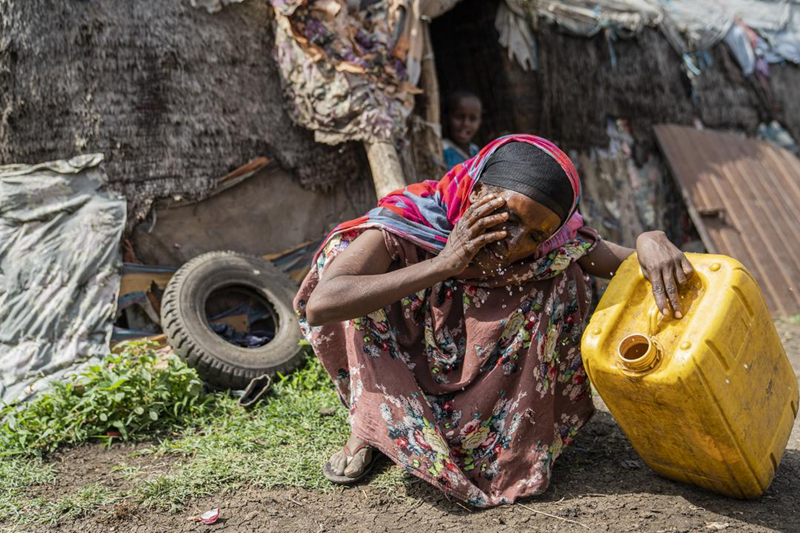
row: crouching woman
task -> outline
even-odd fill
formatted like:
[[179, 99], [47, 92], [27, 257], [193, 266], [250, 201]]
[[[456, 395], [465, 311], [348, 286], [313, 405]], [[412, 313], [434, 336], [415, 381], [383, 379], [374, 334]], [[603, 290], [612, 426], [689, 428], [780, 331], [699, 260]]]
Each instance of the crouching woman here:
[[[529, 134], [499, 138], [439, 180], [412, 185], [384, 197], [367, 216], [339, 225], [326, 240], [294, 303], [301, 327], [350, 412], [351, 437], [325, 466], [325, 476], [335, 483], [351, 483], [366, 474], [378, 451], [451, 496], [478, 506], [495, 506], [547, 490], [555, 460], [592, 415], [593, 407], [580, 352], [580, 341], [591, 298], [588, 274], [609, 278], [633, 251], [603, 240], [584, 224], [577, 210], [581, 194], [577, 172], [568, 157], [549, 141]], [[637, 242], [638, 257], [662, 312], [680, 317], [677, 289], [693, 272], [685, 256], [658, 231], [642, 234]]]

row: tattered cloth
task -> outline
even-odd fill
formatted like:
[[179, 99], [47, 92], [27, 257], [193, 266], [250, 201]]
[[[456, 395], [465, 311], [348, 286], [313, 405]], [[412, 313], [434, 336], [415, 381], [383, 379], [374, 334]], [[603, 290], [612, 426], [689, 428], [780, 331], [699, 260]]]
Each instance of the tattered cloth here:
[[[300, 125], [314, 131], [316, 141], [334, 145], [347, 141], [395, 142], [405, 138], [406, 120], [412, 111], [420, 73], [423, 34], [421, 30], [422, 18], [437, 16], [456, 4], [458, 0], [382, 0], [364, 9], [349, 10], [347, 0], [270, 0], [275, 12], [276, 56], [291, 116]], [[395, 43], [394, 30], [401, 17], [401, 8], [405, 13], [403, 29]]]
[[770, 63], [788, 60], [800, 63], [800, 3], [795, 0], [527, 0], [502, 0], [495, 23], [500, 36], [500, 41], [525, 69], [536, 67], [535, 44], [533, 31], [540, 20], [554, 23], [569, 33], [589, 37], [603, 32], [611, 39], [635, 35], [646, 27], [658, 27], [680, 55], [705, 51], [722, 40], [738, 21], [757, 32], [763, 40], [761, 45], [765, 59]]
[[116, 195], [102, 190], [106, 180], [100, 164], [104, 158], [101, 153], [36, 165], [13, 165], [0, 167], [0, 403], [25, 399], [71, 371], [79, 370], [78, 365], [92, 358], [107, 355], [120, 281], [120, 242], [126, 219], [126, 202]]
[[[490, 155], [502, 143], [520, 140], [538, 144], [566, 166], [569, 160], [557, 148], [529, 135], [496, 140], [477, 156], [452, 170], [422, 199], [426, 189], [413, 186], [384, 198], [382, 211], [339, 227], [329, 238], [299, 290], [295, 305], [303, 332], [336, 385], [340, 398], [349, 408], [354, 435], [377, 448], [407, 470], [453, 496], [477, 506], [495, 506], [547, 490], [554, 461], [594, 412], [579, 347], [583, 324], [590, 307], [590, 282], [576, 261], [590, 251], [599, 239], [595, 231], [580, 227], [583, 222], [576, 213], [540, 255], [511, 265], [503, 275], [485, 280], [446, 280], [365, 317], [314, 328], [306, 321], [306, 303], [329, 266], [366, 228], [382, 228], [388, 252], [400, 268], [424, 261], [441, 248], [449, 230], [468, 207], [471, 188]], [[395, 223], [399, 217], [410, 222], [403, 227]]]

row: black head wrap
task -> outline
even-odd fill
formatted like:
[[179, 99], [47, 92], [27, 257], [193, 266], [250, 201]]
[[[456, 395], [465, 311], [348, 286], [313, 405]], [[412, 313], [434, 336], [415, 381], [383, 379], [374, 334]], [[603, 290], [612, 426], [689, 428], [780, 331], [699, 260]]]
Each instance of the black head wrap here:
[[549, 208], [558, 215], [563, 223], [570, 212], [573, 201], [573, 191], [569, 178], [556, 160], [538, 147], [525, 142], [511, 142], [498, 148], [489, 158], [479, 180], [480, 182], [520, 193]]

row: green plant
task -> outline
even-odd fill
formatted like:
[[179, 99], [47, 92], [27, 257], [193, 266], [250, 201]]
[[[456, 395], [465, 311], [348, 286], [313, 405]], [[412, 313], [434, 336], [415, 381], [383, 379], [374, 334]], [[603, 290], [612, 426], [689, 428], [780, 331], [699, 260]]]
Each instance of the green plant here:
[[[83, 408], [73, 409], [95, 388], [108, 389], [110, 380], [99, 378], [109, 369], [88, 371], [88, 376], [71, 381], [82, 393], [50, 392], [17, 414], [17, 426], [32, 431], [33, 426], [53, 429], [47, 442], [28, 440], [22, 456], [7, 458], [0, 463], [0, 530], [5, 523], [19, 526], [53, 524], [92, 513], [94, 509], [112, 502], [125, 501], [148, 508], [179, 510], [194, 498], [231, 491], [243, 486], [269, 488], [288, 486], [324, 491], [336, 489], [322, 476], [322, 465], [346, 441], [348, 433], [347, 412], [339, 403], [334, 386], [318, 359], [310, 357], [303, 366], [290, 375], [277, 378], [268, 396], [251, 411], [241, 408], [234, 397], [226, 394], [191, 396], [180, 417], [161, 414], [145, 428], [159, 432], [159, 439], [147, 447], [141, 447], [131, 454], [131, 464], [124, 462], [110, 468], [114, 476], [127, 480], [126, 488], [90, 485], [50, 496], [37, 496], [33, 486], [59, 484], [55, 465], [34, 456], [31, 452], [51, 449], [59, 443], [76, 442], [106, 430], [107, 424], [99, 424], [95, 415], [92, 429], [80, 424], [72, 426]], [[179, 373], [185, 378], [185, 367], [178, 360], [169, 365], [145, 346], [128, 348], [126, 362], [116, 362], [116, 357], [107, 358], [100, 366], [109, 367], [118, 375], [124, 371], [140, 375], [136, 367], [141, 366], [150, 374], [153, 382], [168, 378], [160, 372]], [[402, 498], [404, 485], [414, 482], [402, 468], [388, 468], [371, 480], [371, 484]], [[175, 387], [174, 394], [164, 401], [158, 413], [165, 413], [195, 390], [191, 377]], [[18, 442], [9, 438], [9, 429], [7, 425], [0, 429], [0, 450], [22, 450]], [[128, 383], [141, 383], [127, 396], [145, 398], [145, 388], [138, 378], [130, 378]], [[127, 426], [128, 437], [143, 436], [134, 421]], [[153, 456], [144, 469], [134, 457]], [[51, 419], [62, 413], [70, 419], [57, 423]], [[71, 409], [51, 407], [62, 403], [73, 405]], [[128, 415], [121, 409], [117, 419], [126, 420]]]
[[0, 455], [27, 454], [41, 455], [54, 450], [61, 445], [78, 443], [93, 439], [110, 441], [114, 438], [128, 439], [139, 434], [185, 426], [193, 417], [209, 411], [209, 398], [203, 395], [202, 384], [194, 370], [189, 368], [175, 356], [160, 357], [146, 341], [127, 343], [119, 354], [110, 354], [83, 372], [63, 382], [54, 383], [53, 388], [30, 403], [21, 406], [9, 405], [0, 410]]
[[137, 499], [146, 506], [175, 510], [182, 508], [189, 499], [243, 486], [270, 488], [281, 486], [291, 486], [330, 491], [334, 488], [322, 475], [322, 464], [346, 441], [348, 433], [347, 411], [340, 406], [333, 384], [317, 358], [309, 358], [304, 366], [287, 376], [278, 378], [272, 387], [268, 398], [251, 411], [246, 411], [238, 406], [233, 398], [220, 395], [216, 398], [217, 412], [197, 420], [195, 428], [167, 437], [155, 447], [154, 454], [177, 455], [187, 458], [180, 465], [161, 475], [142, 480], [137, 490]]

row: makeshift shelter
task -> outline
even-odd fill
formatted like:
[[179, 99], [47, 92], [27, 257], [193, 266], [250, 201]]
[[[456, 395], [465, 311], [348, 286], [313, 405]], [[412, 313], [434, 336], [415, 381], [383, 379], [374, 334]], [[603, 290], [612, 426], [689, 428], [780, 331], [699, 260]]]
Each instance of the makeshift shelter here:
[[[110, 187], [128, 200], [128, 231], [148, 216], [154, 199], [179, 197], [192, 200], [202, 198], [215, 188], [217, 180], [259, 156], [271, 157], [287, 172], [296, 186], [323, 195], [347, 182], [370, 179], [361, 148], [352, 142], [333, 147], [315, 142], [313, 133], [294, 124], [287, 113], [275, 59], [271, 7], [263, 0], [233, 4], [215, 14], [191, 6], [188, 0], [175, 2], [114, 0], [53, 5], [39, 0], [0, 3], [0, 164], [39, 162], [71, 157], [78, 153], [103, 152]], [[264, 209], [284, 201], [264, 191]], [[264, 234], [264, 252], [278, 251]]]
[[[37, 0], [0, 2], [0, 164], [57, 160], [84, 153], [104, 153], [108, 189], [127, 199], [128, 260], [175, 265], [221, 245], [252, 253], [272, 254], [319, 238], [339, 220], [367, 211], [380, 193], [409, 182], [440, 177], [442, 96], [463, 88], [479, 94], [485, 109], [479, 143], [509, 132], [531, 132], [550, 138], [571, 152], [587, 190], [582, 208], [587, 220], [609, 238], [630, 245], [639, 232], [660, 227], [687, 250], [705, 247], [657, 144], [653, 126], [663, 123], [738, 132], [796, 149], [793, 139], [800, 138], [800, 107], [794, 105], [800, 83], [800, 6], [796, 1], [688, 0], [199, 0], [172, 2], [112, 0], [56, 6]], [[800, 236], [796, 219], [786, 233]], [[265, 161], [256, 171], [247, 164]], [[797, 313], [790, 305], [779, 312]]]
[[[733, 131], [742, 136], [761, 138], [796, 152], [800, 129], [800, 108], [795, 104], [800, 86], [800, 70], [795, 63], [800, 5], [793, 2], [663, 2], [547, 0], [528, 2], [523, 12], [517, 2], [465, 0], [454, 9], [430, 24], [441, 94], [465, 88], [479, 94], [485, 107], [481, 143], [511, 131], [536, 132], [569, 149], [579, 167], [586, 194], [581, 208], [589, 223], [609, 238], [630, 245], [642, 230], [665, 229], [672, 239], [692, 252], [706, 249], [680, 191], [656, 141], [654, 126], [661, 123], [681, 124], [697, 129]], [[759, 60], [759, 70], [740, 60], [740, 51], [732, 37], [743, 27], [736, 15], [744, 15], [745, 29], [754, 33], [747, 23], [759, 27], [750, 51]], [[796, 218], [787, 219], [786, 232], [766, 235], [767, 247], [797, 247], [800, 227]], [[733, 247], [723, 252], [741, 258], [754, 273], [760, 269], [748, 251]], [[792, 297], [788, 304], [771, 306], [776, 315], [796, 314], [800, 307]], [[702, 20], [692, 13], [700, 9]]]

